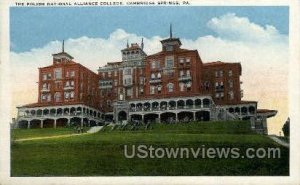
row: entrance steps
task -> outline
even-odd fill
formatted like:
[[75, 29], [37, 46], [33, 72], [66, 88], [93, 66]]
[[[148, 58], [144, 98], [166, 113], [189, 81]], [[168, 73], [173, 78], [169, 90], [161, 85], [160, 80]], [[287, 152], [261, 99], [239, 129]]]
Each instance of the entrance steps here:
[[91, 127], [87, 132], [88, 133], [95, 133], [100, 131], [103, 127], [104, 126], [93, 126], [95, 127]]

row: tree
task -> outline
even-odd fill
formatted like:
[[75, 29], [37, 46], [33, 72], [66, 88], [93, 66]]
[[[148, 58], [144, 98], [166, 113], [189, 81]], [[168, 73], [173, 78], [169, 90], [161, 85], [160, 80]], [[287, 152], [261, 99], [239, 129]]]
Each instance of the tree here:
[[289, 137], [290, 133], [290, 118], [288, 118], [284, 125], [283, 124], [282, 130], [284, 134], [285, 137]]

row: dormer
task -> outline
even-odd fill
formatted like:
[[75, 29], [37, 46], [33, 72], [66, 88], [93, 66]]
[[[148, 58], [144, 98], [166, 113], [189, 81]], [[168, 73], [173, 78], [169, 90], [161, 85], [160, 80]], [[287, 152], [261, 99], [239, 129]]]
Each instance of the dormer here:
[[180, 39], [178, 38], [173, 38], [172, 31], [172, 25], [170, 25], [170, 34], [169, 38], [165, 39], [161, 41], [162, 45], [162, 50], [165, 51], [169, 52], [174, 51], [175, 51], [180, 48], [181, 44], [182, 46]]
[[54, 64], [59, 64], [66, 63], [72, 61], [73, 57], [64, 51], [64, 42], [63, 40], [62, 47], [62, 52], [56, 53], [57, 54], [52, 54], [53, 58], [53, 64], [56, 65]]

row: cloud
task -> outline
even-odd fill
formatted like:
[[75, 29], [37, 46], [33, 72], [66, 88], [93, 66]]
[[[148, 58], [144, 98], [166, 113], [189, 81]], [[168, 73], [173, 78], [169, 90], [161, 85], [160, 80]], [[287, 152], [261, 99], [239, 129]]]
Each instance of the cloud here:
[[[241, 62], [242, 66], [242, 75], [244, 94], [244, 100], [259, 100], [259, 108], [279, 109], [279, 115], [269, 121], [276, 126], [271, 128], [271, 133], [276, 133], [281, 125], [288, 115], [287, 105], [288, 75], [288, 36], [280, 34], [274, 26], [268, 25], [263, 26], [255, 24], [245, 17], [239, 17], [231, 13], [218, 17], [213, 18], [206, 24], [217, 36], [210, 35], [199, 37], [195, 40], [180, 38], [183, 44], [182, 48], [197, 49], [201, 57], [204, 62], [218, 61], [231, 62]], [[140, 42], [143, 37], [144, 39], [146, 53], [152, 54], [161, 50], [160, 40], [162, 40], [161, 36], [156, 36], [149, 38], [127, 32], [122, 29], [117, 29], [107, 38], [93, 38], [83, 37], [65, 40], [65, 50], [74, 57], [76, 61], [96, 72], [99, 66], [103, 66], [108, 62], [117, 61], [121, 61], [121, 54], [120, 50], [126, 46], [127, 40], [130, 42]], [[11, 52], [11, 73], [13, 81], [13, 106], [20, 105], [37, 101], [37, 92], [38, 68], [52, 64], [52, 58], [51, 54], [61, 51], [61, 41], [52, 41], [43, 47], [33, 49], [29, 52], [17, 53]]]
[[216, 17], [210, 20], [207, 24], [207, 26], [217, 33], [219, 37], [227, 40], [247, 42], [260, 43], [265, 43], [284, 42], [288, 39], [286, 36], [279, 33], [275, 27], [271, 25], [266, 25], [263, 27], [254, 23], [250, 22], [249, 18], [243, 17], [238, 17], [233, 13], [229, 13], [220, 17]]

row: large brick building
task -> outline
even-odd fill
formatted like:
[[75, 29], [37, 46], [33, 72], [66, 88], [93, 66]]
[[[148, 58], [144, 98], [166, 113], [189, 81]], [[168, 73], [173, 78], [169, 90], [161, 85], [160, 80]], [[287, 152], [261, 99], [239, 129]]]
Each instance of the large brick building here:
[[39, 69], [39, 94], [38, 103], [19, 107], [18, 122], [20, 127], [30, 127], [36, 125], [43, 127], [45, 123], [65, 125], [76, 123], [83, 125], [96, 125], [104, 122], [121, 123], [130, 121], [170, 123], [180, 121], [191, 121], [196, 120], [200, 121], [238, 119], [252, 119], [256, 129], [266, 133], [266, 118], [276, 115], [277, 111], [271, 110], [257, 110], [257, 101], [242, 101], [243, 92], [241, 88], [240, 76], [242, 75], [242, 68], [240, 63], [227, 63], [219, 61], [206, 63], [203, 62], [197, 50], [190, 50], [182, 48], [182, 44], [179, 38], [174, 38], [170, 27], [170, 37], [161, 41], [162, 48], [160, 52], [148, 55], [144, 51], [143, 39], [141, 44], [134, 43], [121, 50], [122, 60], [115, 62], [110, 62], [98, 69], [98, 75], [73, 60], [73, 57], [63, 51], [53, 55], [53, 65]]
[[101, 121], [101, 113], [98, 101], [99, 103], [100, 96], [98, 87], [99, 77], [98, 75], [80, 64], [75, 62], [72, 56], [65, 52], [64, 53], [64, 45], [61, 53], [53, 54], [53, 61], [52, 65], [45, 67], [39, 69], [38, 98], [37, 103], [22, 106], [18, 108], [18, 120], [24, 121], [20, 123], [28, 122], [25, 124], [19, 124], [19, 127], [53, 127], [66, 125], [76, 121], [85, 124], [95, 124]]

